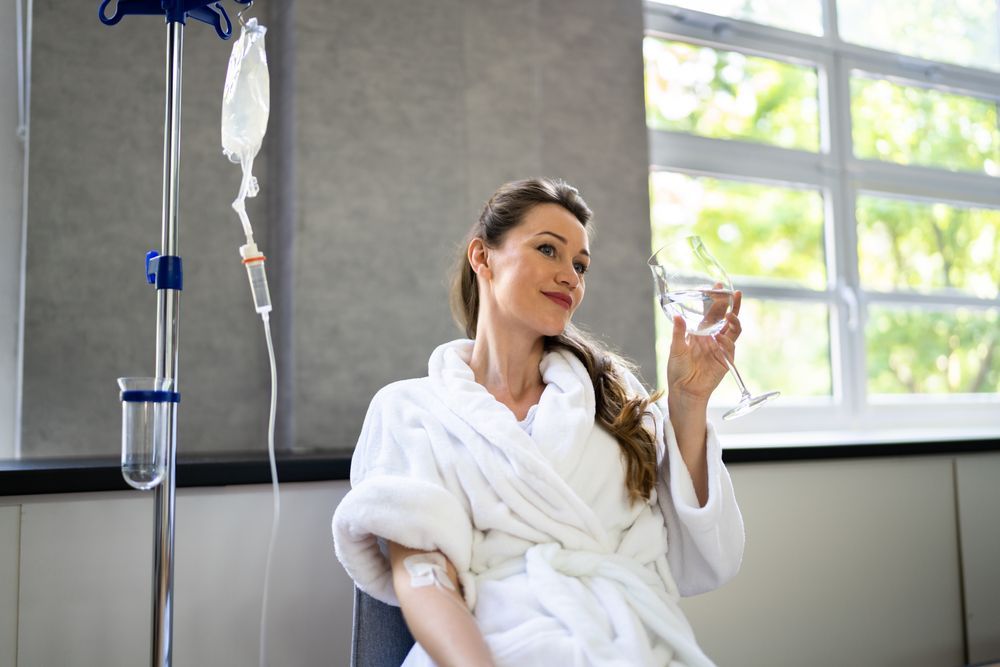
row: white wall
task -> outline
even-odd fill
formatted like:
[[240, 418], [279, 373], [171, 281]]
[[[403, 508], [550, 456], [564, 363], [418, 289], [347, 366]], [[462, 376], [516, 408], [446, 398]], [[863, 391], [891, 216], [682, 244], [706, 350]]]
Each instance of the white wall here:
[[[20, 602], [17, 611], [17, 662], [9, 662], [5, 632], [10, 634], [9, 599], [0, 590], [0, 647], [0, 667], [83, 666], [108, 667], [149, 664], [152, 531], [152, 494], [123, 492], [23, 498], [20, 505]], [[271, 517], [270, 486], [243, 486], [206, 489], [182, 489], [178, 491], [176, 525], [174, 665], [244, 666], [257, 664], [262, 583]], [[352, 607], [352, 584], [335, 559], [330, 532], [331, 513], [347, 489], [346, 482], [284, 485], [282, 496], [282, 522], [272, 575], [269, 608], [269, 664], [285, 667], [314, 666], [335, 667], [348, 665]], [[0, 507], [1, 544], [16, 544], [5, 516], [16, 508]], [[0, 568], [8, 568], [0, 552]]]
[[[995, 518], [1000, 496], [994, 481], [1000, 474], [1000, 455], [733, 465], [731, 469], [746, 522], [749, 543], [743, 570], [734, 582], [713, 593], [683, 601], [703, 648], [721, 667], [859, 665], [934, 667], [963, 664], [962, 581], [964, 577], [970, 662], [1000, 657], [1000, 571], [1000, 525]], [[1, 499], [0, 526], [0, 667], [55, 665], [125, 667], [148, 662], [151, 498], [137, 492]], [[257, 663], [258, 616], [270, 507], [268, 486], [180, 490], [177, 517], [175, 664], [223, 667]], [[348, 665], [352, 607], [352, 585], [333, 557], [329, 519], [348, 485], [340, 482], [284, 485], [282, 529], [272, 596], [270, 663], [284, 667], [339, 667]], [[10, 581], [20, 559], [20, 604]], [[11, 636], [17, 635], [18, 661], [12, 662]]]
[[956, 478], [958, 493], [960, 542], [962, 555], [965, 604], [965, 617], [969, 635], [970, 661], [978, 663], [1000, 658], [1000, 543], [1000, 484], [1000, 455], [965, 456], [956, 463]]
[[0, 510], [0, 667], [10, 667], [16, 664], [17, 650], [17, 630], [19, 546], [19, 506], [2, 506]]
[[720, 590], [683, 602], [705, 652], [721, 664], [745, 667], [797, 665], [841, 667], [845, 665], [891, 666], [896, 665], [958, 666], [964, 663], [961, 597], [952, 462], [949, 457], [880, 459], [735, 466], [732, 472], [747, 531], [747, 547], [741, 575]]
[[18, 123], [18, 94], [16, 24], [15, 1], [0, 2], [0, 458], [13, 456], [15, 451], [15, 420], [17, 385], [19, 305], [20, 295], [23, 151], [16, 134]]

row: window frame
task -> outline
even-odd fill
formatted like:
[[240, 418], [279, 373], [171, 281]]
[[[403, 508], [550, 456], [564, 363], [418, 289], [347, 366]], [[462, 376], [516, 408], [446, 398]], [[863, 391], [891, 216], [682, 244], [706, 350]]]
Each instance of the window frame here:
[[[1000, 435], [1000, 394], [910, 395], [871, 398], [868, 394], [864, 336], [868, 305], [1000, 308], [1000, 300], [935, 293], [863, 290], [858, 265], [856, 204], [859, 194], [1000, 210], [1000, 177], [861, 159], [853, 154], [850, 84], [854, 71], [902, 85], [929, 88], [1000, 102], [1000, 73], [916, 58], [844, 42], [839, 37], [836, 0], [823, 0], [823, 35], [812, 35], [644, 0], [645, 35], [674, 40], [814, 67], [818, 77], [819, 149], [816, 153], [730, 139], [718, 139], [667, 130], [648, 129], [650, 170], [815, 189], [823, 196], [825, 210], [824, 235], [827, 281], [826, 290], [746, 284], [741, 287], [748, 298], [821, 302], [829, 305], [832, 389], [830, 398], [780, 400], [747, 417], [724, 424], [728, 446], [753, 446], [787, 440], [788, 444], [943, 440]], [[712, 407], [709, 416], [718, 422], [725, 407]], [[950, 423], [964, 426], [941, 427], [944, 415]]]

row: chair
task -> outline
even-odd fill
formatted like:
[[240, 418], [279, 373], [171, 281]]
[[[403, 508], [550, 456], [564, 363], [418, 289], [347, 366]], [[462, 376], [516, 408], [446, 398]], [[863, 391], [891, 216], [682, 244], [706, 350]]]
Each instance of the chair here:
[[381, 602], [355, 587], [351, 667], [399, 667], [415, 642], [406, 624], [399, 608]]

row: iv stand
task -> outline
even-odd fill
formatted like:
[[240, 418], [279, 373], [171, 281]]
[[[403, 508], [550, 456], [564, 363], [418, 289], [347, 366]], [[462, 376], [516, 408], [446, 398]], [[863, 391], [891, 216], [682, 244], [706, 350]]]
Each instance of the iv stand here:
[[[221, 3], [210, 0], [118, 0], [114, 15], [108, 17], [104, 12], [112, 0], [102, 0], [98, 12], [99, 19], [106, 25], [116, 25], [126, 14], [165, 15], [167, 24], [166, 79], [161, 256], [152, 251], [146, 258], [147, 278], [156, 283], [157, 291], [156, 378], [171, 379], [173, 392], [177, 392], [179, 298], [182, 287], [182, 271], [178, 248], [179, 171], [183, 35], [186, 18], [193, 18], [214, 26], [219, 37], [226, 40], [232, 35], [232, 25]], [[167, 407], [166, 462], [164, 478], [154, 489], [154, 541], [151, 667], [170, 667], [172, 663], [174, 532], [177, 436], [177, 402], [168, 402]], [[156, 259], [156, 268], [150, 274], [151, 259]], [[241, 4], [250, 4], [253, 0], [234, 0]]]
[[[153, 593], [151, 662], [153, 666], [169, 667], [172, 663], [174, 521], [176, 478], [177, 403], [168, 403], [166, 472], [163, 480], [154, 490], [154, 532]], [[167, 23], [168, 30], [166, 68], [166, 99], [165, 108], [162, 231], [161, 248], [165, 256], [177, 256], [178, 229], [180, 134], [183, 34], [184, 24], [178, 21]], [[156, 377], [172, 379], [173, 391], [177, 391], [179, 289], [157, 289], [156, 370]]]

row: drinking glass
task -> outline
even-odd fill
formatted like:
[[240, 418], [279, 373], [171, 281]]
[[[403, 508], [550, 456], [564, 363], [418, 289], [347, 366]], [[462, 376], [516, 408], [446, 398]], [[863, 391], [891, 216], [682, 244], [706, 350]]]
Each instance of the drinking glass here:
[[715, 337], [726, 324], [726, 315], [733, 309], [734, 293], [731, 279], [721, 265], [711, 254], [698, 236], [688, 236], [662, 247], [650, 257], [648, 264], [653, 274], [658, 300], [662, 309], [671, 321], [679, 315], [685, 322], [689, 334], [710, 337], [719, 347], [722, 358], [741, 391], [741, 398], [737, 405], [723, 415], [723, 419], [728, 420], [750, 413], [761, 405], [779, 396], [780, 392], [772, 391], [757, 395], [750, 394], [736, 367]]

